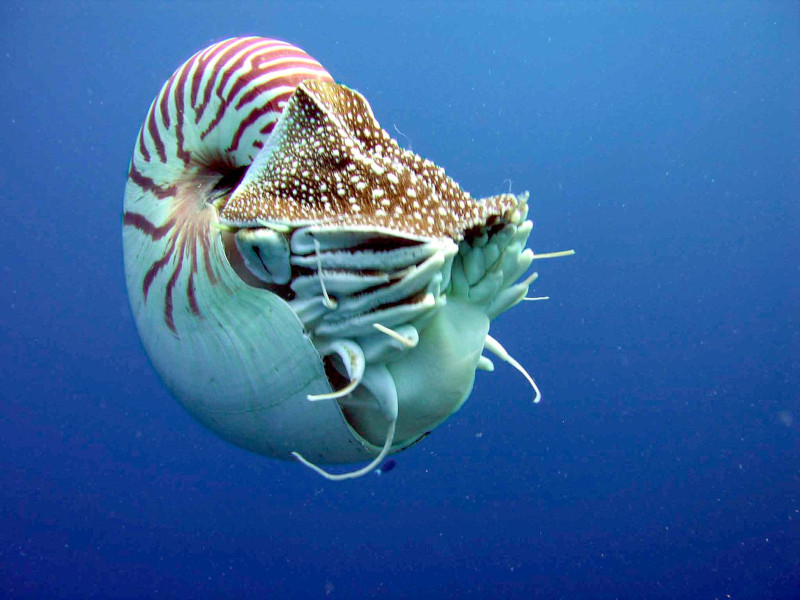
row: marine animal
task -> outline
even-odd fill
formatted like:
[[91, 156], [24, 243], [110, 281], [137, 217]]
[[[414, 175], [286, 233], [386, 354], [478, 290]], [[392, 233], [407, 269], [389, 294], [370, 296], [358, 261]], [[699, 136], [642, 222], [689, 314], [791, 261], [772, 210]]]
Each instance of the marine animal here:
[[[472, 197], [433, 163], [403, 148], [379, 125], [367, 100], [355, 90], [336, 82], [321, 64], [295, 45], [267, 38], [247, 37], [224, 40], [198, 52], [177, 69], [154, 99], [135, 144], [124, 200], [123, 245], [128, 294], [140, 338], [158, 374], [189, 413], [224, 439], [250, 451], [282, 459], [296, 459], [330, 479], [354, 478], [374, 470], [387, 456], [415, 444], [457, 410], [469, 396], [477, 369], [494, 369], [486, 352], [512, 364], [528, 378], [538, 402], [540, 395], [532, 378], [489, 334], [490, 321], [522, 300], [537, 274], [525, 275], [536, 256], [525, 246], [533, 224], [527, 219], [528, 195], [506, 193], [479, 200]], [[353, 471], [332, 475], [317, 464], [370, 462]]]

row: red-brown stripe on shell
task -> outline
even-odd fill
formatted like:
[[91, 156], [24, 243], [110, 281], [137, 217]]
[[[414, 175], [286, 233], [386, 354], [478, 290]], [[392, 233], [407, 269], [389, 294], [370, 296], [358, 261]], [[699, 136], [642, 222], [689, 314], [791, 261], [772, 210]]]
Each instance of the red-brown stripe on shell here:
[[[210, 236], [217, 235], [210, 225], [216, 220], [216, 210], [209, 205], [218, 183], [228, 174], [251, 163], [264, 144], [298, 84], [309, 77], [331, 81], [331, 77], [319, 63], [299, 48], [281, 41], [255, 37], [226, 39], [197, 53], [172, 74], [152, 104], [140, 132], [129, 171], [126, 209], [123, 216], [123, 226], [136, 228], [156, 242], [165, 237], [163, 254], [151, 263], [140, 283], [145, 300], [150, 300], [152, 283], [162, 270], [171, 272], [161, 299], [165, 323], [175, 335], [179, 335], [174, 319], [175, 293], [182, 290], [193, 314], [200, 315], [202, 310], [196, 299], [196, 275], [201, 268], [210, 285], [217, 285], [215, 267], [210, 256]], [[181, 279], [185, 261], [189, 262], [189, 275]]]

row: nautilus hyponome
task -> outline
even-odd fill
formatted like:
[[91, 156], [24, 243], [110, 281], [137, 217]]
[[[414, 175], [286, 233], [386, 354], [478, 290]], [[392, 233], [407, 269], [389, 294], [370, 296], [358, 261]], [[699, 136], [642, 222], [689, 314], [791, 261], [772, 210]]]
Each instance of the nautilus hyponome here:
[[[489, 334], [490, 321], [523, 299], [536, 274], [525, 276], [535, 256], [525, 245], [532, 227], [527, 217], [527, 195], [503, 194], [476, 201], [437, 166], [398, 145], [378, 124], [367, 101], [357, 92], [336, 82], [316, 60], [287, 42], [251, 37], [225, 40], [200, 51], [176, 70], [152, 103], [134, 149], [125, 196], [123, 234], [126, 279], [131, 306], [144, 347], [169, 389], [194, 417], [228, 441], [256, 453], [286, 459], [294, 457], [329, 478], [348, 478], [367, 473], [387, 455], [413, 445], [458, 409], [469, 396], [477, 369], [494, 369], [484, 350], [516, 366], [538, 390], [530, 377]], [[365, 467], [335, 476], [316, 464], [370, 461]]]

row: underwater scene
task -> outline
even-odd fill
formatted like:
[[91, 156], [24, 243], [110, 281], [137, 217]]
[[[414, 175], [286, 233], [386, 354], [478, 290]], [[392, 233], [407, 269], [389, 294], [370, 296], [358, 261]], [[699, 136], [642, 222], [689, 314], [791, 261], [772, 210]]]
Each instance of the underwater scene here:
[[2, 76], [0, 135], [5, 259], [0, 282], [2, 408], [0, 420], [0, 594], [5, 598], [253, 598], [791, 599], [800, 597], [800, 16], [795, 2], [30, 2], [0, 6]]

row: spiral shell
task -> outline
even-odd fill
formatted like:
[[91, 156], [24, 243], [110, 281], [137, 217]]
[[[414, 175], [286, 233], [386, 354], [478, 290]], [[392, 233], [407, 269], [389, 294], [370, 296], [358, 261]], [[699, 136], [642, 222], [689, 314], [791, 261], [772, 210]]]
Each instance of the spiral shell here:
[[135, 146], [125, 195], [123, 237], [127, 288], [139, 334], [153, 364], [173, 394], [194, 417], [228, 441], [254, 452], [283, 459], [295, 457], [327, 476], [314, 463], [342, 463], [371, 460], [370, 465], [343, 477], [361, 475], [384, 457], [418, 441], [460, 407], [472, 389], [476, 368], [492, 370], [485, 349], [518, 366], [488, 334], [491, 319], [523, 299], [534, 276], [519, 282], [534, 258], [525, 245], [532, 226], [527, 216], [527, 195], [504, 194], [476, 201], [437, 166], [400, 147], [378, 124], [367, 101], [356, 91], [336, 83], [318, 62], [289, 43], [251, 37], [225, 40], [195, 54], [174, 73], [153, 102]]

